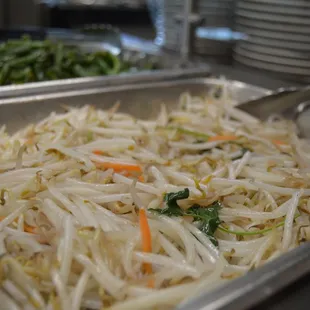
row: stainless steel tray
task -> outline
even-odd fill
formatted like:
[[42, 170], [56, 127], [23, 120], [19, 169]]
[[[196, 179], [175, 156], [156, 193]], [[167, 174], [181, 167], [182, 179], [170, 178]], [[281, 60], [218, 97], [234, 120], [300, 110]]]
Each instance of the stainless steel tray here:
[[98, 77], [76, 78], [41, 82], [29, 83], [21, 85], [9, 85], [0, 87], [0, 99], [14, 96], [26, 96], [34, 94], [39, 94], [66, 91], [77, 89], [85, 89], [97, 87], [106, 87], [114, 85], [120, 85], [151, 82], [167, 81], [169, 80], [205, 77], [210, 75], [210, 67], [205, 65], [198, 68], [178, 69], [168, 69], [149, 71], [143, 71], [135, 73], [123, 73], [119, 75], [104, 76]]
[[[10, 132], [14, 131], [30, 123], [35, 122], [53, 111], [62, 111], [62, 105], [70, 105], [79, 106], [90, 104], [100, 108], [106, 109], [112, 106], [116, 101], [120, 101], [121, 105], [120, 110], [142, 118], [151, 118], [157, 115], [159, 106], [164, 101], [171, 110], [177, 104], [180, 93], [187, 91], [194, 95], [205, 95], [213, 86], [226, 84], [233, 97], [240, 102], [256, 97], [262, 96], [269, 93], [268, 90], [236, 81], [226, 81], [215, 79], [198, 78], [194, 79], [180, 80], [129, 85], [102, 87], [61, 92], [50, 92], [43, 94], [12, 98], [0, 99], [0, 126], [6, 124]], [[310, 242], [300, 247], [254, 271], [250, 272], [245, 276], [230, 282], [226, 285], [201, 296], [178, 308], [182, 310], [209, 310], [213, 309], [224, 310], [239, 310], [246, 309], [276, 292], [293, 281], [310, 271]]]
[[[136, 69], [128, 72], [116, 75], [66, 79], [51, 81], [28, 83], [20, 85], [16, 85], [0, 86], [0, 98], [4, 98], [14, 96], [22, 96], [41, 93], [60, 91], [93, 87], [128, 84], [131, 83], [142, 83], [154, 81], [163, 81], [181, 78], [204, 77], [209, 76], [211, 71], [210, 66], [198, 59], [188, 62], [185, 67], [180, 68], [180, 59], [179, 55], [175, 53], [163, 52], [155, 45], [150, 41], [126, 34], [112, 33], [109, 39], [96, 39], [83, 34], [78, 34], [67, 32], [54, 30], [49, 32], [47, 39], [66, 42], [65, 44], [78, 46], [82, 50], [86, 52], [91, 52], [99, 50], [108, 50], [114, 54], [118, 54], [126, 61], [130, 61]], [[146, 63], [153, 63], [157, 68], [153, 70], [144, 70]]]
[[[157, 116], [159, 105], [164, 101], [170, 109], [177, 104], [179, 96], [182, 92], [188, 91], [197, 96], [207, 94], [211, 87], [225, 84], [238, 102], [242, 102], [254, 97], [259, 97], [268, 93], [268, 90], [236, 81], [225, 81], [217, 79], [201, 78], [189, 79], [147, 83], [139, 83], [104, 87], [91, 79], [89, 80], [86, 88], [84, 88], [85, 84], [75, 84], [75, 90], [59, 92], [55, 92], [56, 87], [45, 84], [44, 93], [32, 95], [0, 99], [0, 126], [5, 123], [9, 130], [15, 130], [30, 123], [38, 121], [53, 111], [59, 112], [63, 111], [62, 106], [67, 105], [81, 106], [87, 104], [93, 105], [103, 109], [107, 109], [117, 102], [121, 103], [120, 110], [142, 118], [151, 118]], [[0, 98], [4, 91], [0, 89]]]

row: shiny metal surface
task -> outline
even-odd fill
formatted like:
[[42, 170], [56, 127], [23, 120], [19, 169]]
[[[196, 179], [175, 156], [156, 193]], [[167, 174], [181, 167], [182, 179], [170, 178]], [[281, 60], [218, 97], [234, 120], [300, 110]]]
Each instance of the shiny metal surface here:
[[232, 281], [227, 284], [199, 297], [191, 302], [186, 303], [182, 306], [176, 309], [181, 310], [245, 310], [264, 300], [298, 279], [310, 272], [310, 243], [306, 243], [269, 263], [251, 272], [244, 276]]
[[120, 7], [123, 8], [140, 9], [144, 7], [145, 5], [144, 0], [58, 0], [59, 5], [76, 6], [90, 6], [95, 8], [98, 7], [109, 7], [116, 8]]
[[267, 95], [267, 96], [245, 102], [240, 104], [239, 108], [246, 112], [251, 114], [263, 120], [267, 118], [272, 114], [281, 114], [286, 111], [286, 110], [296, 106], [304, 100], [310, 97], [310, 89], [307, 87], [302, 88], [294, 87], [288, 88], [281, 88], [274, 91]]
[[[176, 80], [161, 82], [143, 83], [139, 83], [123, 85], [117, 85], [105, 87], [100, 83], [92, 83], [89, 80], [89, 87], [85, 87], [85, 84], [76, 85], [72, 90], [54, 92], [57, 86], [52, 88], [46, 84], [45, 91], [32, 95], [0, 99], [0, 126], [5, 123], [9, 131], [14, 131], [30, 123], [35, 122], [46, 116], [53, 111], [62, 111], [61, 105], [68, 105], [81, 106], [86, 104], [90, 104], [100, 108], [106, 109], [112, 106], [118, 100], [121, 104], [120, 110], [124, 112], [130, 113], [137, 117], [148, 118], [157, 116], [159, 107], [162, 102], [165, 102], [169, 108], [173, 108], [178, 102], [179, 96], [182, 92], [188, 91], [195, 95], [199, 96], [206, 95], [211, 88], [217, 85], [221, 85], [226, 84], [228, 90], [235, 99], [239, 102], [243, 102], [253, 98], [260, 97], [269, 93], [266, 89], [260, 88], [236, 81], [225, 81], [217, 79], [203, 78]], [[0, 98], [3, 91], [0, 90]]]
[[309, 85], [308, 87], [296, 88], [298, 87], [283, 88], [279, 89], [264, 97], [255, 100], [251, 100], [240, 105], [239, 108], [244, 111], [249, 113], [263, 120], [267, 119], [271, 115], [276, 114], [295, 122], [299, 130], [299, 135], [305, 138], [310, 138], [309, 123], [310, 89]]
[[76, 89], [80, 89], [118, 85], [134, 83], [140, 83], [153, 82], [184, 78], [204, 77], [210, 75], [210, 67], [204, 64], [197, 68], [161, 70], [147, 71], [143, 71], [135, 73], [125, 73], [118, 75], [104, 76], [98, 77], [78, 78], [50, 81], [31, 83], [20, 85], [12, 85], [0, 87], [0, 98], [5, 98], [13, 96], [24, 96], [49, 92], [56, 92]]
[[183, 14], [174, 18], [180, 23], [181, 33], [180, 37], [181, 39], [180, 52], [181, 60], [181, 66], [187, 66], [190, 58], [193, 54], [194, 50], [194, 46], [196, 30], [197, 26], [203, 22], [203, 18], [198, 15], [196, 11], [197, 11], [197, 1], [191, 0], [185, 0], [183, 6]]
[[[217, 79], [201, 78], [178, 80], [159, 82], [119, 85], [103, 87], [98, 84], [92, 84], [92, 88], [81, 88], [77, 87], [73, 90], [60, 92], [48, 92], [46, 87], [46, 93], [12, 98], [0, 99], [0, 125], [6, 124], [10, 133], [30, 123], [35, 122], [48, 115], [53, 111], [59, 112], [63, 110], [62, 105], [70, 105], [79, 106], [90, 104], [100, 108], [106, 109], [110, 107], [117, 101], [121, 102], [120, 110], [142, 118], [151, 118], [157, 116], [159, 105], [164, 101], [170, 110], [177, 104], [180, 93], [187, 91], [196, 96], [206, 95], [214, 86], [225, 84], [232, 97], [240, 103], [269, 94], [268, 90], [236, 81], [225, 81]], [[212, 292], [199, 297], [180, 307], [180, 310], [190, 309], [195, 310], [240, 310], [245, 309], [264, 299], [301, 276], [310, 270], [310, 244], [306, 244], [268, 264], [236, 280], [230, 282], [226, 285]]]
[[[226, 27], [230, 28], [232, 26], [233, 16], [233, 0], [220, 0], [216, 1], [206, 0], [195, 0], [194, 6], [198, 15], [193, 19], [203, 19], [203, 27]], [[174, 50], [178, 50], [180, 47], [180, 43], [183, 38], [180, 29], [179, 25], [175, 21], [175, 16], [182, 16], [185, 1], [174, 0], [176, 1], [164, 1], [164, 17], [165, 39], [164, 46], [169, 49]], [[200, 54], [210, 55], [207, 49], [212, 48], [213, 42], [207, 42], [203, 37], [197, 36], [197, 31], [194, 44], [195, 50], [199, 50]], [[202, 44], [204, 48], [200, 48]]]

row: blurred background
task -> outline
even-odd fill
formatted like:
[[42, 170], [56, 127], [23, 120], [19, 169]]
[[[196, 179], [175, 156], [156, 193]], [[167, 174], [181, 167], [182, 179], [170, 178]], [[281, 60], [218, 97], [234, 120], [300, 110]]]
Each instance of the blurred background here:
[[105, 23], [120, 26], [126, 28], [126, 25], [131, 25], [133, 29], [137, 28], [144, 29], [138, 26], [147, 26], [146, 37], [152, 36], [152, 28], [151, 23], [147, 9], [146, 1], [142, 0], [82, 0], [0, 0], [1, 7], [0, 23], [1, 27], [33, 26], [40, 27], [75, 28], [91, 23]]
[[[215, 68], [214, 64], [227, 66], [219, 67], [225, 71], [228, 67], [245, 70], [250, 70], [283, 80], [299, 83], [308, 83], [310, 79], [310, 2], [306, 0], [201, 0], [191, 1], [191, 7], [184, 11], [184, 4], [187, 1], [179, 0], [42, 0], [0, 0], [0, 39], [4, 40], [19, 35], [19, 31], [31, 33], [32, 37], [43, 38], [47, 32], [50, 37], [58, 37], [64, 39], [72, 39], [73, 35], [66, 30], [78, 30], [83, 32], [100, 34], [103, 25], [112, 25], [120, 34], [120, 39], [125, 46], [131, 45], [138, 49], [145, 49], [154, 53], [161, 51], [180, 54], [181, 59], [199, 59]], [[107, 39], [102, 36], [97, 36], [98, 43]], [[83, 40], [88, 40], [86, 35]], [[255, 84], [260, 84], [258, 79]], [[113, 41], [110, 36], [108, 40]]]

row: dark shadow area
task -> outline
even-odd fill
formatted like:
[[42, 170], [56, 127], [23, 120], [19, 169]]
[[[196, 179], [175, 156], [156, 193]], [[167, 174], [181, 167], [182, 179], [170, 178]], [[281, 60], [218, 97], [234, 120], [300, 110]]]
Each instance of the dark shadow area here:
[[291, 309], [298, 310], [306, 310], [310, 309], [310, 278], [308, 274], [298, 281], [289, 286], [262, 303], [255, 307], [251, 308], [251, 310], [293, 310]]
[[56, 7], [51, 9], [50, 14], [50, 27], [63, 28], [75, 28], [85, 24], [110, 24], [117, 25], [144, 26], [149, 25], [151, 28], [151, 22], [149, 16], [148, 11], [143, 9], [139, 10], [130, 10], [120, 9], [116, 10], [107, 8], [101, 9], [95, 8], [82, 8], [84, 9], [76, 8], [60, 8]]

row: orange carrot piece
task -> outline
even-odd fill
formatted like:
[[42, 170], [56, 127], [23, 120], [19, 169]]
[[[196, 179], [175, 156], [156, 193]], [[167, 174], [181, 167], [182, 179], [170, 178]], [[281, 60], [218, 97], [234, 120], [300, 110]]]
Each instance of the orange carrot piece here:
[[[137, 176], [134, 175], [127, 171], [123, 171], [119, 173], [122, 174], [124, 176], [128, 177], [132, 177], [136, 178]], [[138, 178], [137, 178], [139, 182], [143, 182], [144, 184], [145, 180], [144, 177], [141, 173], [140, 177], [139, 175]]]
[[118, 171], [120, 174], [126, 177], [130, 177], [137, 178], [139, 182], [143, 182], [144, 183], [145, 181], [144, 176], [142, 174], [137, 177], [137, 176], [125, 170], [121, 170], [123, 171]]
[[211, 136], [208, 140], [208, 142], [223, 141], [233, 141], [237, 139], [238, 139], [238, 137], [233, 135], [220, 135], [216, 136]]
[[277, 145], [287, 145], [287, 143], [281, 140], [272, 140], [273, 143]]
[[[35, 233], [35, 227], [25, 224], [24, 225], [24, 231], [30, 233]], [[6, 217], [4, 216], [0, 216], [0, 221], [4, 220]], [[14, 222], [17, 222], [17, 219], [15, 219]]]
[[[150, 253], [152, 252], [152, 244], [151, 233], [148, 221], [146, 214], [145, 209], [139, 209], [139, 220], [140, 230], [142, 241], [142, 248], [143, 252]], [[152, 265], [149, 263], [144, 263], [143, 265], [145, 273], [150, 274], [152, 273]]]
[[92, 153], [96, 155], [104, 155], [104, 152], [100, 150], [94, 150]]
[[144, 176], [142, 175], [141, 174], [138, 178], [138, 182], [139, 181], [143, 183], [145, 182]]
[[155, 286], [155, 280], [153, 279], [149, 279], [147, 285], [149, 288], [154, 288]]
[[143, 265], [145, 273], [148, 274], [152, 274], [152, 265], [149, 263], [144, 263]]
[[33, 233], [34, 235], [35, 231], [35, 227], [25, 224], [24, 227], [24, 231], [29, 233]]
[[128, 171], [142, 172], [142, 168], [138, 165], [134, 164], [114, 163], [110, 162], [106, 162], [104, 163], [98, 163], [96, 164], [97, 168], [113, 169], [115, 172]]
[[[129, 172], [127, 171], [121, 171], [123, 172], [119, 172], [124, 176], [129, 177], [137, 177], [135, 176]], [[139, 175], [141, 176], [138, 176], [138, 180], [139, 182], [143, 182], [144, 184], [145, 180], [143, 175]]]

